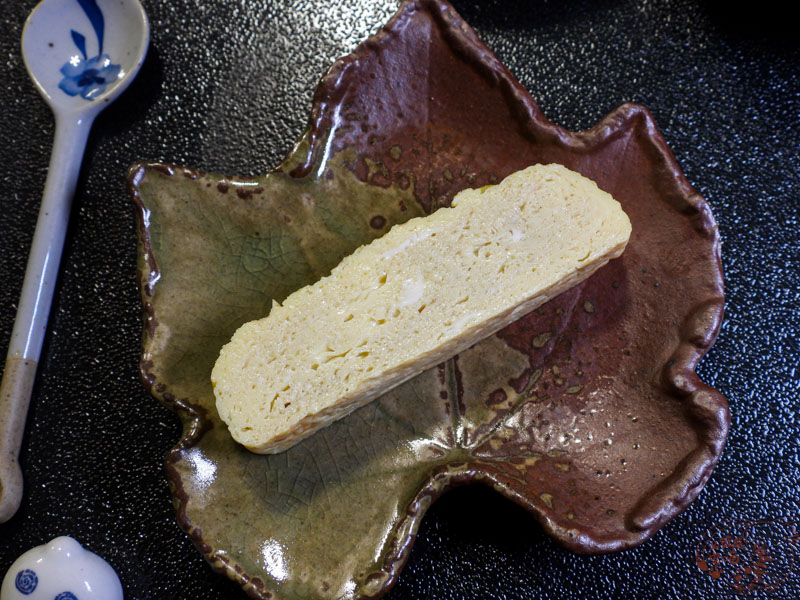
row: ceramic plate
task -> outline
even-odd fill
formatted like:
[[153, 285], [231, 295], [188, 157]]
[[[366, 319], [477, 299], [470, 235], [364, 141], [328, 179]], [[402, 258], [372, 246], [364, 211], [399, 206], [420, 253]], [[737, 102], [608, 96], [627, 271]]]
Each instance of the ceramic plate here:
[[[180, 523], [214, 567], [240, 583], [252, 597], [285, 599], [378, 597], [390, 588], [407, 558], [422, 516], [435, 498], [455, 484], [482, 483], [520, 504], [562, 545], [581, 553], [611, 552], [642, 543], [695, 498], [707, 480], [723, 446], [730, 417], [723, 396], [700, 381], [693, 370], [716, 336], [722, 315], [723, 295], [717, 228], [706, 202], [686, 182], [646, 108], [623, 104], [590, 130], [573, 134], [545, 120], [534, 101], [448, 3], [422, 0], [404, 3], [385, 28], [331, 68], [316, 90], [308, 129], [284, 163], [266, 176], [251, 179], [209, 174], [165, 164], [138, 164], [130, 171], [130, 185], [140, 220], [140, 280], [146, 318], [141, 374], [153, 394], [180, 414], [185, 433], [166, 461]], [[634, 227], [626, 253], [575, 288], [451, 360], [424, 373], [282, 454], [255, 456], [234, 443], [216, 414], [209, 375], [219, 350], [241, 323], [266, 315], [273, 301], [326, 274], [341, 258], [398, 223], [448, 204], [458, 190], [494, 183], [529, 164], [559, 162], [591, 178], [621, 202]]]

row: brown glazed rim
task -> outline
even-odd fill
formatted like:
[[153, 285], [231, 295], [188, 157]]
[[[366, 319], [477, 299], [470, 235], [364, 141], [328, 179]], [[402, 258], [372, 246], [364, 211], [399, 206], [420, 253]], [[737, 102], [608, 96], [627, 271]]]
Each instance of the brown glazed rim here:
[[[390, 34], [398, 22], [419, 11], [429, 11], [441, 28], [449, 44], [499, 86], [526, 126], [532, 140], [545, 140], [581, 154], [631, 130], [641, 134], [649, 146], [649, 161], [671, 177], [675, 187], [666, 199], [709, 239], [717, 268], [715, 284], [721, 294], [702, 305], [680, 327], [680, 344], [661, 372], [663, 383], [686, 401], [702, 435], [697, 447], [653, 493], [642, 498], [626, 522], [630, 535], [611, 540], [594, 540], [588, 533], [563, 528], [541, 511], [535, 504], [480, 468], [480, 462], [452, 464], [437, 468], [409, 504], [382, 569], [369, 576], [359, 592], [359, 598], [377, 598], [390, 591], [408, 557], [425, 511], [436, 498], [455, 486], [470, 483], [485, 483], [531, 512], [547, 533], [568, 549], [583, 554], [609, 553], [634, 547], [654, 535], [665, 523], [685, 509], [696, 497], [706, 483], [724, 447], [730, 420], [727, 402], [720, 392], [701, 382], [694, 369], [717, 337], [723, 316], [723, 280], [718, 228], [706, 200], [690, 186], [662, 137], [648, 108], [630, 103], [619, 106], [590, 129], [576, 134], [548, 121], [525, 89], [445, 0], [406, 0], [386, 25], [347, 56], [334, 63], [320, 83], [314, 95], [309, 124], [309, 147], [305, 159], [290, 172], [293, 177], [307, 176], [320, 158], [320, 151], [331, 125], [330, 108], [342, 99], [345, 92], [341, 77], [346, 70], [374, 51], [384, 37]], [[186, 531], [214, 569], [239, 584], [252, 599], [277, 599], [279, 595], [266, 589], [265, 581], [251, 576], [204, 541], [202, 532], [186, 516], [187, 496], [174, 465], [183, 451], [195, 445], [212, 425], [204, 409], [185, 398], [177, 398], [153, 375], [151, 362], [140, 361], [140, 379], [150, 393], [180, 415], [184, 423], [184, 435], [165, 458], [165, 470], [172, 491], [179, 525]], [[151, 302], [153, 291], [150, 284], [159, 274], [144, 219], [145, 210], [139, 192], [139, 184], [146, 169], [196, 179], [205, 173], [192, 169], [164, 163], [137, 163], [128, 172], [128, 185], [139, 219], [139, 237], [149, 273], [137, 273], [143, 303], [145, 330], [152, 331], [159, 325]], [[289, 164], [289, 156], [277, 170]]]

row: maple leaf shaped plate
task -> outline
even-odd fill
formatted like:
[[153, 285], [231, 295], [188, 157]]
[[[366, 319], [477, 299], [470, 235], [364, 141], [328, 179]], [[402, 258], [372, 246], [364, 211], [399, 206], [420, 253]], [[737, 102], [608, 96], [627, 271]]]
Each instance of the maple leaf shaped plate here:
[[[480, 481], [523, 506], [564, 546], [581, 553], [611, 552], [644, 542], [697, 496], [721, 453], [730, 418], [724, 397], [700, 381], [693, 369], [717, 335], [724, 303], [717, 228], [706, 202], [687, 183], [646, 108], [629, 104], [619, 107], [590, 130], [573, 134], [547, 121], [528, 94], [446, 1], [406, 1], [384, 29], [333, 65], [316, 90], [309, 127], [287, 159], [274, 172], [253, 179], [207, 174], [174, 165], [140, 164], [130, 169], [129, 182], [139, 216], [141, 287], [146, 319], [141, 375], [153, 394], [180, 414], [185, 434], [165, 462], [179, 521], [212, 566], [241, 584], [251, 597], [284, 599], [377, 597], [389, 590], [406, 560], [424, 512], [435, 498], [454, 485]], [[448, 204], [458, 190], [494, 183], [529, 164], [558, 162], [591, 178], [620, 201], [634, 226], [627, 251], [588, 280], [458, 356], [422, 374], [287, 451], [276, 455], [256, 456], [234, 443], [216, 413], [209, 375], [219, 350], [240, 324], [267, 315], [272, 302], [328, 273], [343, 257], [396, 224]]]

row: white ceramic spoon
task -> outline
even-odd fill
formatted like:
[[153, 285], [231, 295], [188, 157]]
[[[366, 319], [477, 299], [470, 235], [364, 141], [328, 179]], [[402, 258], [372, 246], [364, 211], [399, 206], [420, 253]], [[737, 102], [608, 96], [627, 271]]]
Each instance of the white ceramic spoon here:
[[149, 40], [149, 23], [139, 0], [43, 0], [32, 12], [25, 24], [22, 36], [22, 54], [26, 67], [38, 90], [50, 106], [55, 116], [55, 136], [49, 168], [0, 389], [0, 524], [16, 513], [22, 496], [22, 477], [18, 459], [27, 411], [47, 323], [73, 196], [90, 128], [97, 114], [120, 94], [137, 74], [145, 56]]

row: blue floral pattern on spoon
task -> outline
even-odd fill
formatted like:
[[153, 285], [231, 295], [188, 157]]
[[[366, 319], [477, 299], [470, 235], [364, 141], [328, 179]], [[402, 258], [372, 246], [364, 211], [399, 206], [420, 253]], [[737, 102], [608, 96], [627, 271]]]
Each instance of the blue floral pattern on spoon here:
[[86, 100], [92, 100], [104, 92], [107, 85], [119, 76], [121, 71], [120, 65], [112, 64], [110, 56], [103, 54], [104, 20], [102, 12], [97, 4], [96, 0], [76, 0], [86, 14], [96, 35], [98, 42], [98, 52], [96, 56], [89, 58], [86, 51], [86, 39], [84, 35], [74, 30], [70, 31], [72, 39], [82, 56], [75, 55], [61, 67], [60, 71], [64, 77], [59, 83], [59, 87], [62, 91], [71, 96], [79, 95]]

